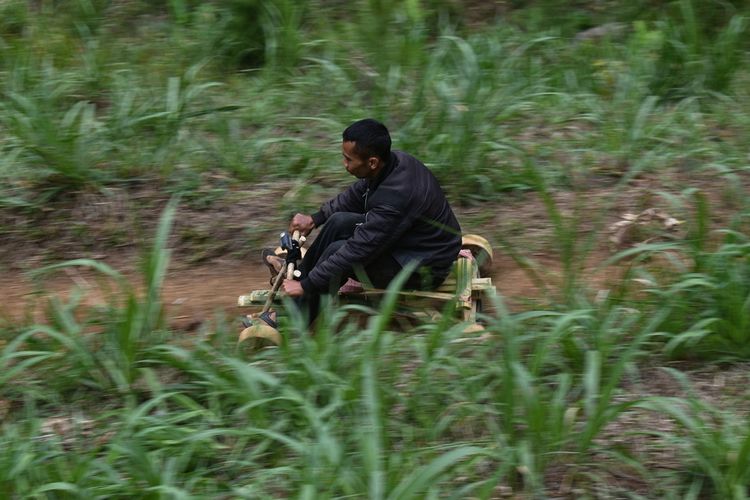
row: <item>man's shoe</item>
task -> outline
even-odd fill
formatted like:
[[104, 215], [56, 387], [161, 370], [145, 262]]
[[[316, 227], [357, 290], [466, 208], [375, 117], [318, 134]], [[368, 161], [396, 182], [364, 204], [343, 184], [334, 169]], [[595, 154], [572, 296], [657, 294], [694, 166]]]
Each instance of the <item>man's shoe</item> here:
[[271, 310], [266, 312], [261, 313], [256, 316], [250, 315], [246, 315], [239, 318], [241, 326], [245, 329], [265, 323], [263, 324], [274, 329], [278, 330], [278, 324], [276, 320], [276, 312]]
[[263, 262], [269, 269], [271, 275], [270, 282], [272, 286], [276, 278], [279, 273], [283, 268], [285, 263], [284, 259], [275, 254], [273, 250], [269, 249], [264, 249], [261, 254]]
[[256, 348], [261, 346], [264, 341], [267, 341], [278, 346], [282, 341], [281, 336], [278, 330], [278, 325], [276, 319], [276, 313], [273, 311], [268, 311], [255, 316], [246, 316], [240, 319], [243, 329], [239, 334], [238, 342], [241, 343], [249, 339], [254, 339], [253, 344]]

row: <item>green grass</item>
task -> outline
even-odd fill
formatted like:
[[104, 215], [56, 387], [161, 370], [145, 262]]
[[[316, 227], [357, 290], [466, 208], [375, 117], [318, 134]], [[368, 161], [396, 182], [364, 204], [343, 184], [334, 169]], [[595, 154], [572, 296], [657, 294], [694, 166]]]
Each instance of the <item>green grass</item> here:
[[[52, 208], [73, 204], [82, 196], [147, 185], [199, 208], [256, 182], [293, 181], [290, 193], [267, 210], [313, 209], [313, 201], [349, 181], [339, 161], [340, 130], [355, 119], [374, 115], [390, 125], [395, 145], [427, 161], [457, 206], [480, 211], [481, 228], [526, 269], [546, 297], [523, 308], [510, 308], [497, 296], [482, 340], [467, 336], [448, 316], [401, 331], [391, 327], [395, 295], [388, 296], [377, 309], [332, 307], [312, 337], [294, 314], [281, 323], [285, 341], [279, 348], [247, 353], [237, 348], [233, 324], [218, 316], [193, 335], [175, 334], [165, 327], [161, 289], [171, 255], [166, 246], [178, 202], [168, 204], [144, 257], [139, 287], [95, 259], [68, 260], [36, 271], [42, 287], [48, 274], [76, 265], [96, 270], [107, 296], [103, 306], [87, 306], [81, 291], [49, 300], [44, 321], [0, 322], [0, 492], [11, 498], [335, 497], [406, 498], [526, 496], [746, 498], [748, 441], [742, 407], [744, 391], [720, 409], [678, 384], [666, 399], [632, 389], [642, 373], [673, 358], [736, 363], [749, 358], [748, 209], [742, 185], [748, 169], [746, 138], [750, 132], [746, 6], [726, 1], [718, 11], [696, 1], [615, 3], [605, 10], [553, 0], [509, 3], [515, 8], [494, 20], [452, 1], [360, 1], [344, 10], [331, 1], [113, 2], [94, 0], [31, 3], [9, 0], [0, 4], [0, 211], [42, 222]], [[664, 206], [687, 223], [686, 237], [623, 251], [614, 257], [627, 271], [604, 299], [584, 275], [620, 198], [615, 196], [595, 206], [590, 196], [601, 184], [617, 195], [645, 179], [662, 185], [644, 189], [635, 207]], [[541, 221], [519, 220], [521, 235], [490, 225], [499, 202], [535, 198], [541, 202]], [[637, 445], [644, 432], [674, 451], [676, 466], [651, 467], [653, 449]], [[624, 32], [594, 41], [574, 41], [577, 31], [609, 21], [625, 22]], [[672, 425], [655, 433], [628, 422], [655, 414]], [[530, 252], [530, 240], [557, 260], [555, 277]], [[547, 227], [543, 244], [523, 232], [527, 224]], [[691, 176], [715, 182], [702, 193], [691, 188]], [[616, 480], [623, 469], [633, 478], [627, 485]], [[351, 322], [352, 311], [365, 316], [365, 324]], [[21, 228], [0, 226], [16, 237]]]
[[[46, 189], [77, 190], [146, 175], [163, 184], [175, 183], [172, 174], [177, 165], [225, 173], [239, 181], [268, 176], [321, 175], [320, 159], [329, 157], [342, 127], [359, 117], [373, 114], [392, 127], [397, 146], [423, 157], [445, 182], [450, 178], [450, 193], [454, 198], [486, 200], [533, 183], [508, 147], [521, 149], [543, 164], [555, 186], [570, 182], [571, 169], [602, 168], [613, 174], [657, 169], [686, 157], [722, 158], [721, 149], [740, 145], [702, 142], [703, 131], [695, 128], [695, 107], [675, 105], [671, 95], [704, 99], [714, 114], [732, 108], [732, 101], [713, 98], [718, 91], [731, 100], [734, 80], [744, 73], [746, 59], [741, 41], [746, 26], [740, 10], [725, 20], [725, 30], [703, 34], [698, 15], [686, 0], [659, 21], [639, 21], [622, 41], [570, 43], [569, 35], [554, 30], [527, 32], [501, 19], [470, 31], [459, 22], [430, 24], [442, 12], [451, 12], [450, 3], [363, 2], [348, 20], [328, 5], [315, 10], [314, 2], [233, 2], [225, 8], [211, 4], [200, 7], [179, 0], [160, 7], [115, 7], [103, 2], [80, 2], [64, 15], [52, 4], [31, 16], [21, 2], [8, 2], [0, 89], [4, 93], [3, 130], [8, 139], [5, 149], [14, 155], [14, 174], [43, 184]], [[119, 26], [132, 22], [149, 43], [127, 36]], [[239, 65], [240, 75], [228, 71], [240, 59], [257, 66]], [[37, 35], [43, 31], [60, 43], [46, 43]], [[208, 19], [216, 20], [215, 34], [206, 34]], [[213, 53], [198, 52], [212, 38]], [[242, 30], [233, 23], [257, 27], [259, 31]], [[154, 20], [160, 8], [168, 20]], [[234, 39], [240, 32], [254, 40]], [[236, 55], [221, 55], [222, 46]]]
[[[489, 498], [501, 488], [539, 497], [563, 480], [580, 488], [609, 488], [606, 475], [632, 461], [606, 439], [605, 430], [624, 414], [644, 408], [674, 416], [694, 434], [660, 436], [665, 440], [701, 439], [693, 446], [685, 440], [684, 460], [708, 467], [714, 448], [695, 427], [709, 424], [678, 413], [679, 398], [656, 404], [623, 390], [622, 382], [644, 358], [654, 355], [649, 346], [671, 308], [649, 315], [613, 303], [576, 310], [511, 312], [496, 298], [497, 317], [487, 317], [489, 337], [477, 342], [450, 320], [418, 325], [409, 334], [389, 329], [397, 295], [388, 294], [377, 310], [357, 308], [369, 318], [364, 328], [349, 322], [347, 309], [334, 308], [323, 317], [315, 336], [308, 335], [301, 319], [291, 316], [282, 327], [287, 339], [280, 348], [254, 352], [238, 351], [223, 320], [190, 338], [166, 336], [160, 326], [160, 289], [169, 257], [165, 245], [175, 205], [167, 210], [143, 266], [144, 293], [137, 296], [116, 272], [93, 261], [74, 261], [49, 268], [84, 265], [97, 269], [115, 286], [106, 306], [86, 307], [75, 294], [68, 302], [51, 301], [47, 321], [20, 330], [2, 328], [0, 398], [11, 406], [2, 427], [3, 490], [11, 495], [166, 496], [229, 494], [242, 497], [305, 495], [326, 497], [360, 495], [376, 498], [415, 498], [442, 493]], [[715, 484], [721, 484], [716, 473], [741, 483], [745, 466], [706, 470]]]
[[674, 418], [678, 431], [668, 437], [668, 443], [684, 451], [684, 485], [681, 492], [684, 496], [696, 498], [700, 495], [721, 498], [741, 499], [747, 497], [750, 477], [750, 435], [745, 421], [734, 413], [724, 411], [702, 400], [696, 396], [684, 374], [674, 371], [671, 374], [689, 396], [685, 399], [665, 398], [656, 398], [648, 404]]
[[[530, 496], [543, 496], [564, 481], [583, 491], [603, 488], [617, 495], [619, 490], [606, 479], [621, 466], [633, 467], [639, 450], [624, 451], [608, 439], [607, 429], [625, 414], [649, 409], [674, 418], [689, 432], [659, 435], [663, 442], [680, 442], [680, 459], [702, 468], [718, 490], [741, 496], [739, 486], [722, 489], [724, 478], [742, 485], [746, 466], [716, 463], [711, 457], [724, 453], [699, 430], [712, 425], [701, 417], [681, 414], [682, 399], [654, 400], [626, 391], [622, 383], [654, 352], [674, 304], [642, 312], [614, 301], [557, 311], [539, 310], [511, 313], [497, 296], [494, 316], [486, 318], [489, 336], [478, 342], [450, 319], [416, 325], [410, 333], [390, 329], [396, 294], [387, 295], [377, 310], [355, 307], [367, 320], [364, 328], [350, 321], [347, 308], [334, 308], [324, 315], [313, 337], [308, 334], [301, 318], [290, 316], [282, 326], [286, 341], [278, 348], [255, 352], [237, 351], [234, 335], [220, 318], [193, 337], [168, 336], [161, 326], [161, 285], [169, 259], [166, 243], [175, 207], [174, 202], [165, 212], [142, 268], [144, 292], [137, 295], [118, 273], [95, 261], [72, 261], [41, 270], [42, 275], [63, 267], [84, 265], [97, 269], [112, 285], [112, 295], [104, 306], [86, 307], [75, 292], [67, 302], [52, 300], [44, 323], [2, 329], [0, 400], [7, 402], [2, 438], [3, 490], [11, 495], [166, 496], [229, 494], [242, 497], [305, 495], [326, 497], [360, 495], [376, 498], [417, 498], [444, 493], [485, 498], [509, 489]], [[692, 491], [706, 484], [700, 477], [672, 475], [669, 484]], [[654, 492], [664, 491], [656, 479], [641, 471], [640, 481]], [[736, 446], [722, 437], [721, 446]]]

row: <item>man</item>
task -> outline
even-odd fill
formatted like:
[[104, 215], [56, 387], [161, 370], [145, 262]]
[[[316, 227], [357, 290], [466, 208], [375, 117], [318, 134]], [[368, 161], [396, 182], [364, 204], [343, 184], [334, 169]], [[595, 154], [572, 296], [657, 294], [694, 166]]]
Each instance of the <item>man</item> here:
[[359, 179], [346, 190], [322, 205], [319, 211], [311, 215], [296, 213], [289, 226], [290, 232], [297, 230], [307, 237], [316, 227], [321, 231], [300, 263], [301, 280], [284, 280], [283, 288], [309, 315], [310, 322], [317, 316], [321, 294], [335, 293], [348, 278], [356, 276], [378, 288], [385, 288], [402, 269], [411, 263], [417, 265], [404, 286], [408, 289], [434, 289], [446, 278], [461, 248], [461, 232], [459, 224], [436, 178], [419, 160], [404, 152], [391, 150], [391, 139], [386, 127], [375, 119], [366, 119], [353, 123], [343, 133], [342, 153], [345, 170]]

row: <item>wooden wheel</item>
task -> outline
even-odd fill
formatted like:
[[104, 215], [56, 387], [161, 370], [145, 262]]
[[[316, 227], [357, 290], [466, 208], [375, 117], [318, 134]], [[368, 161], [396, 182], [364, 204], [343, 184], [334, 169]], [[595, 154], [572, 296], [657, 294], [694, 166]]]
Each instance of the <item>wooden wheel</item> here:
[[462, 248], [470, 250], [472, 254], [477, 261], [481, 277], [485, 277], [491, 275], [493, 256], [493, 250], [488, 240], [476, 234], [467, 234], [462, 237]]
[[281, 338], [278, 331], [270, 327], [263, 325], [253, 325], [241, 331], [238, 340], [238, 344], [244, 344], [251, 347], [251, 349], [257, 349], [264, 346], [271, 345], [275, 345], [277, 346], [281, 344]]

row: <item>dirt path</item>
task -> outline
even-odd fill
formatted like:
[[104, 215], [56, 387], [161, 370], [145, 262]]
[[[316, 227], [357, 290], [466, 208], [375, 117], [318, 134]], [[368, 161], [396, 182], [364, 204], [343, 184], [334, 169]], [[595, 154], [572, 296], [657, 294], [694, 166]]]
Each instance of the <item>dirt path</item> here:
[[[166, 306], [170, 325], [176, 329], [191, 330], [218, 313], [239, 314], [240, 309], [236, 307], [237, 296], [253, 289], [262, 288], [268, 285], [267, 271], [259, 266], [253, 266], [230, 260], [217, 260], [210, 265], [192, 266], [175, 263], [170, 267], [163, 288], [163, 299]], [[43, 321], [45, 305], [49, 296], [54, 295], [68, 299], [72, 291], [78, 289], [85, 293], [84, 303], [88, 305], [102, 304], [107, 298], [106, 280], [102, 280], [96, 273], [86, 269], [71, 268], [65, 271], [60, 271], [43, 280], [43, 290], [37, 287], [27, 273], [11, 272], [0, 276], [0, 288], [3, 292], [3, 300], [0, 304], [0, 317], [12, 322], [27, 321]], [[141, 289], [140, 278], [131, 261], [106, 262], [122, 272], [131, 284]]]
[[[258, 255], [246, 249], [275, 244], [275, 232], [269, 229], [280, 225], [273, 208], [293, 185], [257, 185], [250, 191], [232, 191], [207, 209], [183, 204], [179, 209], [170, 245], [176, 251], [162, 292], [171, 326], [188, 331], [220, 312], [231, 318], [244, 312], [235, 306], [238, 295], [268, 287], [267, 271], [254, 256], [243, 261], [229, 255]], [[32, 239], [27, 231], [19, 231], [16, 239], [7, 236], [0, 243], [0, 292], [0, 323], [23, 324], [44, 319], [45, 293], [37, 292], [27, 274], [18, 269], [35, 269], [45, 259], [69, 259], [100, 252], [103, 262], [122, 272], [134, 285], [142, 280], [136, 270], [137, 254], [133, 249], [145, 246], [144, 235], [152, 234], [165, 199], [162, 194], [145, 187], [143, 192], [122, 190], [106, 195], [84, 197], [70, 206], [50, 211], [52, 219], [41, 222], [15, 214], [3, 222], [8, 227], [36, 227], [43, 222], [45, 231], [37, 230], [44, 238]], [[698, 176], [693, 172], [670, 172], [668, 176], [644, 175], [632, 181], [627, 189], [618, 191], [611, 187], [593, 187], [584, 192], [559, 192], [555, 201], [557, 209], [571, 221], [577, 211], [598, 213], [599, 207], [608, 207], [607, 218], [601, 225], [584, 218], [576, 229], [581, 236], [600, 231], [621, 219], [625, 212], [639, 213], [645, 208], [673, 209], [653, 193], [664, 191], [679, 196], [682, 188], [695, 187], [709, 197], [714, 228], [727, 227], [730, 216], [736, 212], [737, 204], [726, 196], [725, 180], [712, 174]], [[499, 234], [526, 258], [536, 262], [540, 273], [554, 283], [561, 267], [559, 258], [554, 257], [558, 240], [544, 204], [537, 195], [509, 196], [501, 203], [461, 208], [458, 214], [466, 231], [482, 234], [491, 239]], [[492, 278], [497, 289], [513, 307], [543, 296], [528, 274], [500, 249], [496, 247]], [[76, 286], [87, 291], [86, 302], [92, 305], [107, 299], [94, 273], [79, 270], [59, 272], [43, 281], [46, 293], [66, 295]], [[591, 286], [602, 289], [620, 277], [617, 270], [607, 269], [581, 277]], [[591, 272], [612, 254], [598, 246], [584, 267]], [[72, 219], [86, 224], [88, 241], [84, 247], [80, 234], [70, 229]], [[110, 254], [123, 237], [129, 242], [123, 255]], [[669, 214], [683, 220], [690, 220], [692, 211], [686, 209]], [[644, 237], [659, 236], [660, 228], [643, 228]], [[188, 257], [204, 259], [200, 264], [188, 263]], [[248, 214], [253, 214], [252, 232], [248, 230]], [[750, 177], [741, 179], [743, 187], [750, 187]], [[582, 199], [586, 206], [578, 207]], [[666, 177], [670, 186], [663, 185]]]
[[[181, 330], [191, 330], [218, 314], [222, 314], [229, 318], [242, 314], [243, 310], [236, 306], [237, 296], [255, 289], [268, 288], [268, 271], [259, 263], [242, 262], [235, 259], [217, 259], [210, 263], [197, 266], [173, 262], [168, 272], [163, 289], [163, 297], [171, 327]], [[59, 271], [43, 280], [43, 290], [36, 287], [28, 274], [17, 271], [5, 272], [0, 276], [0, 287], [3, 299], [0, 305], [0, 317], [12, 323], [26, 323], [32, 321], [44, 321], [44, 309], [50, 294], [69, 299], [71, 291], [77, 289], [85, 292], [84, 303], [91, 305], [102, 304], [107, 298], [107, 285], [96, 273], [86, 269], [72, 268], [63, 271]], [[527, 275], [507, 256], [497, 255], [493, 271], [493, 281], [500, 293], [507, 297], [518, 298], [536, 296], [539, 292]], [[133, 285], [140, 287], [140, 277], [135, 270], [135, 258], [128, 256], [103, 261], [124, 274]]]

